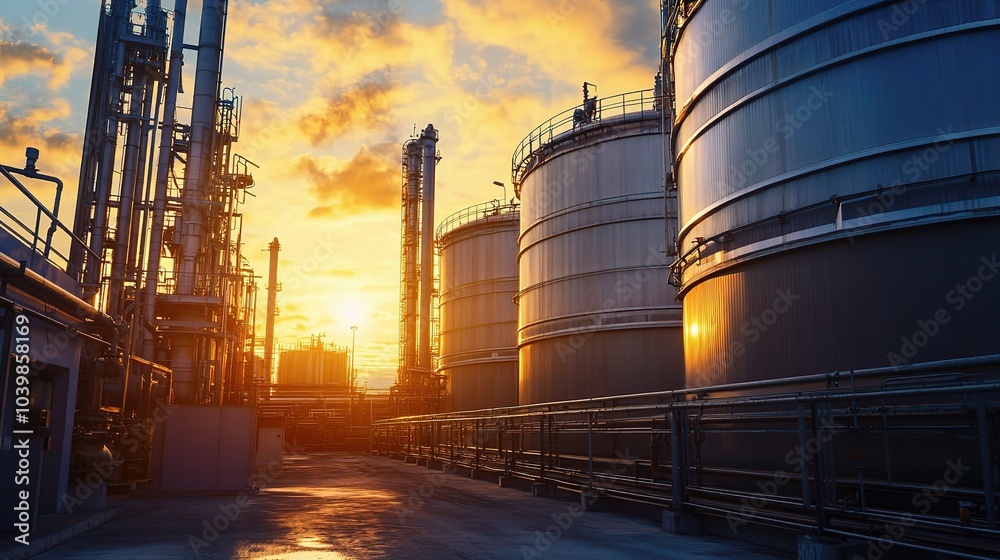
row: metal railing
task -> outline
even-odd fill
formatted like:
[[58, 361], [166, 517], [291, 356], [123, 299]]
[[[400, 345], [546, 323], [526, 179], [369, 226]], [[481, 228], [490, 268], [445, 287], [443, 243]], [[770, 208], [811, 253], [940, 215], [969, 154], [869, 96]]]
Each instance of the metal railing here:
[[[725, 518], [730, 524], [780, 527], [808, 533], [847, 535], [861, 541], [878, 539], [882, 523], [912, 522], [915, 530], [894, 542], [902, 548], [928, 550], [970, 558], [986, 558], [1000, 543], [997, 516], [1000, 506], [992, 474], [997, 420], [1000, 416], [1000, 355], [915, 365], [902, 371], [881, 368], [670, 391], [381, 420], [373, 426], [371, 452], [400, 459], [517, 478], [581, 493], [581, 497], [652, 505], [678, 513]], [[974, 473], [941, 489], [931, 483], [947, 458], [962, 457]], [[937, 454], [924, 465], [900, 464], [898, 448], [918, 437]], [[900, 504], [937, 490], [941, 503], [916, 515]], [[964, 521], [951, 504], [968, 503]], [[776, 457], [773, 467], [761, 460]]]
[[591, 116], [588, 105], [590, 102], [581, 104], [566, 110], [550, 118], [528, 133], [515, 149], [512, 156], [512, 182], [517, 190], [527, 172], [532, 167], [535, 156], [550, 143], [563, 133], [592, 126], [599, 125], [602, 121], [617, 117], [624, 118], [631, 113], [641, 117], [644, 111], [660, 111], [662, 96], [657, 96], [654, 89], [649, 89], [629, 92], [603, 98], [596, 99], [596, 107]]
[[[78, 245], [92, 258], [98, 258], [96, 254], [61, 221], [58, 216], [62, 187], [61, 181], [54, 177], [37, 173], [33, 168], [18, 169], [10, 166], [0, 165], [0, 175], [4, 176], [23, 196], [34, 210], [32, 224], [27, 224], [10, 209], [0, 206], [0, 228], [18, 240], [33, 253], [38, 255], [51, 264], [72, 275], [78, 274], [79, 270], [72, 270], [68, 255], [73, 245]], [[53, 183], [57, 186], [54, 201], [51, 210], [13, 175], [19, 174], [29, 178]], [[68, 246], [65, 253], [56, 248], [56, 244]], [[42, 227], [47, 227], [46, 232], [42, 233]], [[55, 239], [58, 232], [60, 239]]]
[[520, 204], [510, 203], [506, 204], [498, 200], [494, 200], [478, 204], [465, 208], [446, 217], [437, 227], [435, 238], [439, 243], [443, 236], [463, 225], [474, 221], [494, 219], [518, 212]]

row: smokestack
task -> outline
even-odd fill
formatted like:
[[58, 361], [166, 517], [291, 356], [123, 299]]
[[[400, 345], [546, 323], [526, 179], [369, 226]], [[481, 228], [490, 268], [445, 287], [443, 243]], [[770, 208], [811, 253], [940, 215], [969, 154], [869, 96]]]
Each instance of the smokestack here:
[[403, 350], [403, 367], [404, 373], [416, 368], [418, 363], [417, 338], [417, 322], [420, 280], [418, 276], [417, 266], [420, 242], [420, 189], [422, 150], [420, 142], [414, 138], [404, 144], [404, 154], [406, 169], [406, 198], [404, 231], [404, 272], [403, 289], [404, 293]]
[[275, 237], [268, 247], [270, 255], [267, 291], [267, 305], [265, 331], [265, 337], [264, 360], [267, 373], [267, 383], [273, 382], [273, 369], [274, 327], [276, 307], [278, 260], [278, 254], [280, 250], [280, 245], [277, 237]]
[[[182, 213], [181, 244], [176, 293], [180, 295], [193, 295], [196, 287], [197, 258], [205, 243], [206, 194], [210, 186], [213, 158], [215, 123], [221, 68], [221, 51], [227, 0], [205, 0], [202, 12], [192, 109], [190, 153], [185, 173]], [[174, 337], [171, 362], [174, 373], [175, 402], [179, 404], [198, 404], [198, 375], [197, 352], [201, 337], [193, 334], [185, 334]], [[194, 311], [190, 320], [200, 320], [200, 312]]]
[[423, 176], [421, 238], [421, 257], [420, 261], [421, 271], [420, 300], [419, 367], [428, 370], [432, 369], [431, 356], [430, 319], [434, 272], [434, 208], [436, 145], [438, 138], [438, 131], [429, 123], [420, 136], [420, 141], [423, 148]]

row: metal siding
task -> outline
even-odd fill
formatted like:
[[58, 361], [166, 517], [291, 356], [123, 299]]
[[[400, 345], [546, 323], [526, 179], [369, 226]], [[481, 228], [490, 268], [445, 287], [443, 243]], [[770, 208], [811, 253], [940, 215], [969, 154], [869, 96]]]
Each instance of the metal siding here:
[[517, 309], [512, 300], [517, 293], [517, 245], [519, 214], [514, 212], [470, 222], [455, 228], [439, 240], [441, 285], [440, 308], [440, 345], [439, 372], [445, 376], [453, 410], [467, 410], [517, 405], [517, 356], [516, 345]]
[[[1000, 58], [989, 56], [1000, 44], [1000, 1], [929, 1], [904, 19], [893, 17], [901, 2], [764, 0], [752, 2], [715, 40], [697, 42], [733, 3], [722, 0], [705, 0], [686, 23], [676, 50], [675, 71], [680, 114], [675, 122], [682, 251], [704, 243], [682, 275], [688, 386], [695, 386], [888, 365], [887, 356], [941, 307], [955, 316], [913, 359], [921, 361], [994, 353], [996, 346], [995, 323], [984, 310], [1000, 306], [1000, 289], [986, 289], [960, 313], [944, 301], [948, 291], [977, 273], [976, 263], [997, 253], [996, 218], [1000, 213], [1000, 115], [996, 108], [996, 91], [1000, 90]], [[763, 333], [751, 324], [773, 305], [776, 290], [788, 288], [800, 298]], [[770, 138], [774, 150], [760, 152]]]
[[676, 388], [682, 383], [683, 362], [679, 304], [676, 300], [676, 290], [668, 285], [669, 264], [664, 253], [664, 200], [662, 188], [662, 147], [659, 132], [606, 123], [605, 135], [558, 152], [528, 172], [521, 186], [522, 220], [519, 244], [519, 398], [521, 404]]

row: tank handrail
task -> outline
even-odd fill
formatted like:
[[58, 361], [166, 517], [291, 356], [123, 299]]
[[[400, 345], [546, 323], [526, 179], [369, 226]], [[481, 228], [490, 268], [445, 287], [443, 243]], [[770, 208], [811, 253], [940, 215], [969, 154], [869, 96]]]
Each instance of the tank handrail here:
[[577, 115], [588, 113], [589, 105], [594, 104], [594, 98], [561, 112], [545, 121], [526, 135], [516, 147], [512, 156], [512, 182], [517, 193], [531, 161], [536, 154], [561, 134], [567, 131], [585, 128], [592, 125], [601, 123], [603, 119], [651, 110], [660, 111], [662, 96], [656, 94], [655, 89], [644, 89], [596, 99], [596, 109], [591, 117], [582, 122]]
[[506, 204], [498, 200], [494, 200], [487, 202], [467, 207], [452, 214], [442, 220], [436, 229], [435, 240], [439, 242], [448, 233], [465, 224], [475, 221], [519, 212], [519, 204], [512, 202]]

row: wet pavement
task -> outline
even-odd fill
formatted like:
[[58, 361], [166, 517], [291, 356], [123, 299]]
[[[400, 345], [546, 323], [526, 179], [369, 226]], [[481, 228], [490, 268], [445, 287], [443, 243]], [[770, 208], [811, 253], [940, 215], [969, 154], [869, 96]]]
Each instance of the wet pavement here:
[[765, 560], [788, 559], [789, 555], [731, 540], [706, 535], [686, 536], [664, 533], [657, 523], [610, 512], [580, 511], [574, 502], [533, 496], [529, 493], [384, 458], [342, 453], [287, 458], [284, 470], [266, 479], [266, 487], [257, 495], [178, 497], [133, 497], [119, 502], [120, 516], [35, 558], [50, 560], [115, 559], [160, 560], [178, 558], [227, 559], [320, 560], [383, 558], [420, 559], [601, 559], [644, 558]]

